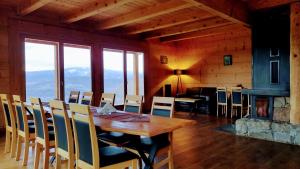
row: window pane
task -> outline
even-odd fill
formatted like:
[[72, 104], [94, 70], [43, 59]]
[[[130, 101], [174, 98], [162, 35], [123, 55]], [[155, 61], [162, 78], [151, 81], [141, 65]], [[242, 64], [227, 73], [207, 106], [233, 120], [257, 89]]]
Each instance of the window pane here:
[[71, 91], [81, 91], [79, 92], [88, 91], [92, 91], [91, 83], [91, 51], [90, 47], [77, 47], [69, 45], [65, 45], [64, 48], [64, 63], [65, 93], [65, 101], [68, 101], [69, 97]]
[[132, 95], [144, 95], [144, 68], [143, 57], [143, 53], [133, 52], [127, 52], [126, 56], [127, 62], [127, 94]]
[[116, 95], [115, 105], [119, 105], [123, 104], [124, 100], [124, 70], [123, 51], [118, 50], [104, 49], [103, 54], [104, 75], [104, 92], [109, 93], [115, 93]]
[[25, 42], [25, 60], [26, 82], [26, 99], [28, 102], [30, 97], [40, 97], [44, 101], [48, 101], [52, 99], [56, 98], [56, 76], [55, 61], [57, 48], [56, 45], [35, 43], [29, 42]]
[[135, 88], [134, 70], [134, 54], [132, 53], [127, 53], [126, 55], [127, 63], [126, 61], [127, 67], [127, 94], [132, 95], [136, 95]]
[[144, 54], [142, 53], [138, 53], [138, 66], [139, 82], [139, 95], [143, 95], [144, 97]]

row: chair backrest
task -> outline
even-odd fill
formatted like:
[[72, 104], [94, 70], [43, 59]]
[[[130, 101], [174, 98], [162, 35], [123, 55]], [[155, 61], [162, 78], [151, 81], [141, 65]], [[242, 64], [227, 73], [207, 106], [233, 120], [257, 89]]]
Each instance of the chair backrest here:
[[226, 87], [217, 87], [217, 103], [227, 103], [227, 91]]
[[80, 91], [71, 91], [70, 94], [69, 98], [68, 103], [78, 103], [79, 99]]
[[168, 117], [172, 118], [173, 116], [174, 106], [175, 98], [173, 97], [160, 97], [154, 96], [153, 99], [151, 111], [151, 115], [154, 115]]
[[140, 115], [142, 108], [142, 106], [143, 96], [135, 95], [127, 95], [124, 102], [124, 111], [129, 112], [139, 113]]
[[102, 93], [101, 100], [100, 101], [100, 105], [98, 106], [102, 107], [107, 103], [113, 104], [111, 105], [114, 106], [115, 96], [115, 94], [113, 93]]
[[16, 122], [15, 117], [13, 111], [11, 102], [7, 94], [0, 94], [1, 102], [3, 110], [5, 116], [5, 120], [6, 126], [7, 127], [11, 128], [16, 129], [16, 124], [15, 126]]
[[86, 105], [91, 105], [92, 102], [93, 92], [84, 92], [81, 100], [81, 104]]
[[54, 129], [55, 137], [55, 143], [56, 151], [58, 151], [58, 154], [66, 158], [66, 154], [70, 153], [72, 154], [74, 153], [73, 138], [71, 126], [71, 122], [70, 121], [69, 116], [66, 110], [66, 106], [64, 102], [63, 101], [55, 100], [51, 100], [50, 103], [51, 112], [53, 120]]
[[74, 104], [70, 104], [70, 110], [72, 114], [72, 120], [74, 136], [76, 149], [76, 162], [77, 167], [82, 168], [99, 168], [99, 154], [98, 143], [96, 133], [96, 131], [93, 119], [93, 115], [90, 110], [89, 106], [85, 105]]
[[242, 90], [241, 92], [242, 88], [240, 87], [232, 87], [231, 90], [231, 98], [232, 104], [237, 104], [241, 105], [242, 103]]
[[47, 123], [45, 112], [43, 108], [43, 106], [40, 98], [32, 98], [32, 97], [30, 98], [31, 104], [31, 108], [33, 113], [35, 128], [36, 141], [42, 144], [48, 144], [49, 142], [48, 126]]
[[15, 108], [16, 115], [16, 119], [19, 133], [23, 133], [23, 137], [24, 136], [28, 134], [29, 134], [28, 120], [27, 115], [25, 108], [25, 106], [23, 102], [21, 101], [21, 97], [18, 95], [13, 95], [13, 104]]

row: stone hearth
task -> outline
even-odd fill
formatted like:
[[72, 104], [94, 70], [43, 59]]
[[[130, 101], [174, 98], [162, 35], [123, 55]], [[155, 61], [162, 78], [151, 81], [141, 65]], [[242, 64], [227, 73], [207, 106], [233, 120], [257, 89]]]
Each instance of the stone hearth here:
[[236, 134], [241, 136], [245, 136], [254, 138], [266, 140], [278, 142], [291, 144], [300, 145], [300, 125], [293, 125], [289, 123], [283, 122], [277, 122], [265, 120], [257, 119], [244, 118], [242, 119], [238, 119], [236, 122]]

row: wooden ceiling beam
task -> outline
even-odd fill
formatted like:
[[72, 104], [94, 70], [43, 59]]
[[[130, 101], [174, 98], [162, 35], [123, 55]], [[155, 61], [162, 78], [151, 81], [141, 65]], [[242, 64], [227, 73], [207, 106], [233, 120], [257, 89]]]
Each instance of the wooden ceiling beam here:
[[215, 27], [227, 25], [231, 23], [231, 22], [219, 17], [215, 17], [213, 18], [207, 19], [194, 22], [189, 24], [185, 24], [173, 27], [160, 30], [147, 33], [146, 36], [147, 40], [148, 39], [163, 37], [180, 34], [206, 29]]
[[35, 11], [51, 2], [56, 1], [54, 0], [29, 0], [25, 1], [24, 7], [21, 8], [19, 12], [20, 15], [23, 16], [24, 16]]
[[101, 0], [89, 5], [90, 6], [83, 7], [78, 10], [69, 16], [63, 21], [66, 23], [71, 23], [87, 18], [109, 10], [115, 9], [133, 0]]
[[184, 0], [184, 1], [188, 2], [201, 9], [211, 13], [212, 14], [228, 20], [234, 23], [239, 23], [248, 26], [250, 26], [249, 21], [249, 16], [248, 7], [246, 3], [239, 0]]
[[241, 25], [237, 24], [230, 24], [230, 25], [218, 27], [202, 30], [197, 31], [193, 32], [186, 33], [173, 36], [164, 37], [160, 38], [160, 41], [163, 42], [169, 42], [180, 41], [190, 39], [205, 37], [221, 34], [231, 31], [235, 31], [235, 32], [243, 29], [243, 27]]
[[145, 32], [152, 31], [160, 29], [178, 25], [195, 21], [212, 17], [212, 15], [206, 12], [198, 12], [197, 10], [197, 13], [192, 13], [180, 15], [173, 15], [172, 17], [168, 17], [164, 18], [158, 20], [150, 21], [146, 23], [131, 27], [127, 28], [128, 35], [129, 34], [136, 34]]
[[250, 0], [248, 3], [251, 10], [257, 10], [261, 9], [270, 8], [283, 5], [289, 4], [295, 2], [300, 1], [300, 0]]
[[118, 17], [114, 17], [110, 19], [106, 20], [99, 24], [97, 28], [101, 30], [113, 28], [130, 24], [138, 22], [155, 17], [173, 12], [193, 6], [191, 4], [181, 1], [175, 0], [171, 0], [163, 3], [157, 3], [154, 5], [128, 13], [129, 14], [122, 15]]

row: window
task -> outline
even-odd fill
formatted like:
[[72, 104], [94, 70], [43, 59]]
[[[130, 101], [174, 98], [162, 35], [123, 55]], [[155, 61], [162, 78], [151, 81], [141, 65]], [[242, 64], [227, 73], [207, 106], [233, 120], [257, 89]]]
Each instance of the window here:
[[64, 78], [65, 98], [66, 102], [69, 98], [69, 96], [71, 91], [81, 91], [79, 92], [88, 91], [92, 91], [92, 87], [91, 86], [92, 82], [91, 73], [91, 47], [87, 46], [83, 46], [67, 44], [64, 44]]
[[[140, 52], [127, 51], [110, 49], [104, 49], [103, 52], [104, 76], [104, 92], [111, 93], [115, 93], [116, 97], [115, 104], [118, 105], [122, 105], [124, 102], [124, 97], [126, 94], [133, 95], [144, 95], [144, 54]], [[125, 76], [126, 78], [127, 84], [125, 84]], [[123, 56], [126, 51], [126, 57]], [[124, 69], [126, 66], [126, 72]]]
[[144, 95], [144, 58], [143, 53], [135, 52], [127, 52], [126, 55], [127, 63], [126, 61], [127, 67], [127, 94], [132, 95]]
[[115, 93], [116, 95], [115, 101], [115, 105], [119, 105], [123, 104], [124, 100], [124, 52], [120, 50], [104, 49], [103, 52], [103, 57], [104, 77], [104, 92], [109, 93]]
[[276, 61], [270, 61], [270, 76], [271, 74], [270, 78], [271, 84], [279, 84], [279, 60], [274, 60]]
[[30, 97], [40, 97], [44, 101], [49, 101], [50, 99], [57, 98], [57, 82], [56, 84], [57, 78], [56, 64], [57, 56], [57, 43], [53, 42], [25, 39], [25, 65], [26, 87], [26, 100], [28, 101]]

